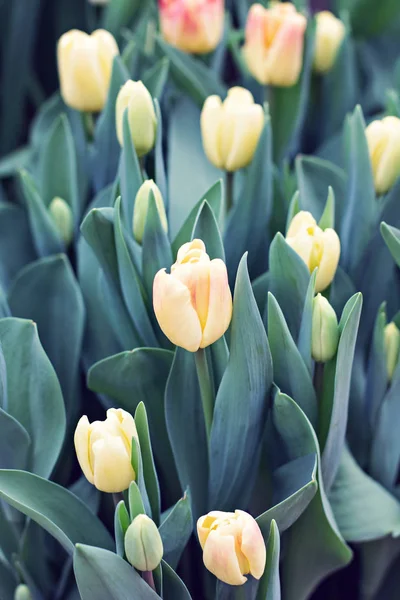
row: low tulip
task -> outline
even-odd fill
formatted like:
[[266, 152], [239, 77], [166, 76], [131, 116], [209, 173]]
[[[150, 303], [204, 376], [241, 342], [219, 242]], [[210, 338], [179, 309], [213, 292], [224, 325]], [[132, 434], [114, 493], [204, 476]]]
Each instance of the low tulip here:
[[152, 571], [157, 568], [161, 561], [163, 556], [163, 545], [161, 537], [156, 525], [146, 514], [138, 514], [127, 529], [124, 540], [125, 552], [128, 560], [132, 566], [141, 571]]
[[101, 29], [94, 31], [90, 36], [82, 31], [74, 29], [62, 35], [58, 43], [57, 53], [61, 95], [65, 103], [76, 110], [88, 112], [98, 112], [102, 110], [106, 102], [111, 78], [112, 68], [114, 58], [119, 52], [117, 44], [112, 34], [105, 30]]
[[106, 421], [96, 421], [89, 423], [87, 416], [82, 416], [77, 425], [74, 438], [76, 453], [81, 468], [88, 481], [101, 491], [112, 493], [121, 492], [128, 488], [131, 481], [135, 480], [136, 476], [131, 464], [132, 438], [138, 438], [134, 418], [127, 412], [122, 409], [108, 409]]
[[248, 580], [244, 575], [251, 574], [255, 579], [260, 579], [264, 572], [266, 560], [266, 550], [264, 540], [258, 524], [252, 516], [242, 510], [237, 510], [233, 513], [229, 512], [213, 511], [200, 518], [197, 523], [197, 530], [200, 543], [203, 550], [203, 562], [207, 569], [222, 581], [230, 585], [242, 585]]
[[307, 22], [306, 17], [298, 12], [293, 4], [288, 2], [274, 4], [269, 8], [265, 8], [260, 4], [253, 4], [250, 9], [247, 21], [245, 35], [244, 56], [250, 73], [263, 85], [271, 85], [281, 87], [289, 87], [295, 85], [299, 78], [303, 62], [303, 54], [304, 38]]
[[55, 197], [51, 202], [48, 209], [51, 217], [58, 231], [61, 238], [64, 242], [66, 246], [69, 246], [73, 238], [73, 217], [71, 209], [67, 202], [61, 198]]
[[161, 224], [165, 232], [168, 232], [168, 223], [163, 199], [160, 190], [153, 180], [146, 180], [141, 186], [138, 191], [135, 199], [133, 217], [133, 231], [136, 241], [141, 245], [143, 238], [149, 205], [150, 197], [150, 192], [153, 192], [154, 197]]
[[377, 194], [384, 194], [392, 187], [397, 179], [400, 175], [400, 118], [389, 116], [379, 120], [372, 121], [366, 130], [366, 136], [368, 144], [374, 180], [375, 188]]
[[117, 136], [121, 146], [123, 146], [123, 118], [125, 110], [127, 109], [129, 128], [136, 152], [139, 157], [146, 155], [154, 146], [156, 138], [157, 126], [157, 121], [153, 101], [149, 92], [142, 82], [129, 80], [122, 87], [117, 97], [116, 104], [116, 126]]
[[314, 71], [321, 74], [325, 73], [331, 70], [335, 62], [345, 34], [345, 27], [343, 22], [328, 11], [322, 11], [316, 14], [316, 32], [314, 58]]
[[232, 313], [232, 298], [228, 282], [226, 266], [222, 260], [218, 259], [211, 260], [207, 254], [204, 243], [199, 239], [185, 244], [179, 249], [176, 263], [172, 265], [170, 274], [166, 273], [165, 269], [161, 269], [155, 276], [153, 288], [153, 297], [154, 309], [159, 325], [164, 333], [175, 345], [180, 346], [191, 352], [195, 352], [200, 348], [205, 348], [220, 338], [225, 332], [230, 324]]
[[336, 232], [332, 229], [328, 228], [323, 231], [317, 224], [311, 213], [304, 211], [300, 211], [292, 220], [286, 236], [286, 241], [296, 252], [303, 260], [311, 273], [318, 267], [316, 282], [316, 292], [322, 291], [328, 287], [332, 281], [336, 272], [340, 256], [340, 241]]
[[185, 52], [201, 54], [210, 52], [215, 49], [222, 37], [224, 25], [224, 0], [159, 0], [159, 10], [161, 30], [164, 39], [173, 46]]
[[339, 339], [339, 331], [337, 317], [335, 312], [327, 299], [320, 294], [317, 294], [313, 301], [312, 324], [312, 358], [317, 362], [325, 363], [333, 358], [337, 350]]
[[389, 381], [391, 381], [398, 363], [400, 351], [400, 332], [395, 323], [392, 322], [385, 326], [384, 334], [386, 357], [387, 373]]
[[255, 103], [252, 94], [246, 89], [239, 87], [229, 89], [227, 97], [223, 103], [219, 96], [214, 95], [207, 98], [201, 114], [201, 127], [204, 150], [209, 160], [218, 168], [232, 172], [244, 167], [250, 163], [253, 158], [264, 124], [264, 112], [261, 106]]

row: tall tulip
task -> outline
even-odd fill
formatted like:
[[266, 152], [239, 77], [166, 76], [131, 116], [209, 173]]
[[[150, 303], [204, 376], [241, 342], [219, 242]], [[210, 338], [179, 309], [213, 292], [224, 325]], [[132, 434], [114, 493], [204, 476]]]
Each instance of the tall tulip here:
[[316, 14], [316, 29], [314, 59], [314, 71], [321, 74], [326, 73], [331, 70], [334, 64], [341, 46], [345, 33], [345, 26], [343, 22], [328, 11], [322, 11]]
[[384, 194], [393, 186], [396, 180], [400, 175], [400, 118], [389, 116], [380, 120], [376, 120], [370, 123], [366, 130], [366, 136], [368, 144], [374, 180], [375, 188], [377, 194]]

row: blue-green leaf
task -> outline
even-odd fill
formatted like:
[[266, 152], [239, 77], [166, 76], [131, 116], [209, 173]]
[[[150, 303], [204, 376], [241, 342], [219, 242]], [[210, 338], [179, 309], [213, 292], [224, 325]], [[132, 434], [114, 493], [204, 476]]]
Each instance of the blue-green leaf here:
[[281, 593], [279, 569], [280, 549], [280, 539], [279, 530], [275, 520], [272, 519], [267, 544], [267, 554], [265, 570], [259, 584], [256, 600], [281, 600]]
[[143, 176], [140, 167], [139, 162], [131, 134], [127, 111], [126, 109], [123, 116], [123, 140], [124, 144], [121, 153], [119, 168], [119, 175], [121, 192], [122, 204], [123, 221], [128, 231], [132, 231], [133, 223], [133, 214], [135, 198], [138, 191], [143, 182]]
[[5, 469], [23, 469], [27, 467], [28, 463], [28, 455], [31, 445], [31, 439], [26, 429], [12, 416], [0, 408], [0, 468]]
[[174, 569], [176, 569], [183, 551], [193, 531], [193, 522], [189, 494], [185, 493], [183, 497], [177, 503], [168, 514], [166, 518], [161, 524], [159, 531], [163, 542], [164, 552], [164, 560]]

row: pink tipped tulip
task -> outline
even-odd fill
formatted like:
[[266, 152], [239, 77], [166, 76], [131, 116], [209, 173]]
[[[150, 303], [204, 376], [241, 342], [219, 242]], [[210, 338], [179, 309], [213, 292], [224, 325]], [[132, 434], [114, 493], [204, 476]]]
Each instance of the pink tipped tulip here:
[[271, 85], [281, 87], [289, 87], [295, 85], [299, 78], [303, 62], [303, 55], [304, 37], [307, 21], [304, 15], [300, 14], [292, 3], [286, 2], [275, 4], [267, 9], [260, 4], [253, 4], [249, 12], [246, 26], [244, 54], [249, 72], [263, 85]]
[[252, 516], [242, 510], [237, 510], [233, 513], [217, 511], [213, 511], [200, 518], [197, 523], [197, 530], [201, 546], [203, 550], [203, 560], [207, 569], [222, 581], [230, 585], [242, 585], [248, 580], [244, 575], [251, 574], [255, 579], [260, 579], [264, 572], [266, 560], [266, 549], [263, 537], [258, 524]]
[[167, 42], [185, 52], [201, 54], [213, 51], [222, 38], [224, 23], [224, 0], [159, 0], [159, 10], [162, 35]]
[[211, 260], [206, 253], [204, 243], [198, 239], [185, 244], [179, 249], [176, 263], [172, 265], [170, 275], [163, 269], [156, 274], [153, 287], [153, 298], [154, 310], [159, 324], [163, 332], [174, 344], [192, 352], [208, 346], [220, 338], [225, 332], [230, 324], [232, 313], [232, 298], [228, 282], [226, 266], [222, 260], [218, 259]]

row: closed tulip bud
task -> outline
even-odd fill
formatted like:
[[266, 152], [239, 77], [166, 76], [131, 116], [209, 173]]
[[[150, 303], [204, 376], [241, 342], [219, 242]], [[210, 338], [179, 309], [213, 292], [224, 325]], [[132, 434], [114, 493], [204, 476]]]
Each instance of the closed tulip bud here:
[[339, 339], [339, 331], [337, 318], [334, 310], [326, 298], [319, 294], [313, 299], [312, 326], [312, 357], [317, 362], [325, 363], [334, 357], [337, 350]]
[[264, 124], [264, 112], [261, 106], [255, 103], [252, 94], [246, 89], [239, 87], [229, 89], [227, 98], [222, 102], [219, 96], [211, 96], [206, 99], [201, 115], [201, 127], [204, 150], [209, 160], [218, 168], [228, 171], [235, 171], [246, 166], [252, 161]]
[[394, 322], [392, 322], [385, 326], [384, 335], [385, 346], [386, 352], [386, 356], [387, 372], [389, 381], [391, 381], [398, 362], [400, 349], [400, 332]]
[[116, 125], [117, 135], [120, 145], [123, 146], [123, 117], [126, 109], [128, 112], [128, 120], [130, 131], [137, 155], [140, 157], [146, 155], [154, 146], [156, 138], [157, 126], [157, 121], [153, 101], [149, 92], [142, 82], [129, 80], [122, 87], [118, 95], [116, 102]]
[[154, 310], [161, 329], [171, 342], [191, 352], [195, 352], [200, 348], [205, 348], [220, 338], [226, 331], [230, 323], [232, 315], [232, 298], [228, 282], [226, 266], [221, 259], [210, 260], [206, 252], [204, 243], [197, 239], [185, 244], [179, 249], [176, 263], [172, 265], [170, 274], [166, 273], [165, 269], [161, 269], [155, 276], [153, 288], [153, 296]]
[[289, 87], [295, 85], [299, 78], [303, 62], [303, 54], [304, 38], [307, 22], [306, 17], [298, 12], [293, 4], [288, 2], [274, 4], [269, 8], [265, 8], [260, 4], [253, 4], [250, 9], [247, 21], [245, 35], [245, 44], [243, 50], [248, 69], [255, 79], [262, 85], [271, 85], [281, 87]]
[[334, 278], [340, 257], [340, 241], [336, 232], [332, 229], [328, 228], [323, 231], [317, 224], [315, 220], [309, 212], [304, 211], [300, 211], [292, 220], [286, 237], [286, 241], [296, 252], [303, 260], [311, 273], [318, 267], [315, 290], [318, 292], [322, 291], [328, 287]]
[[132, 522], [129, 526], [126, 532], [124, 541], [126, 557], [132, 566], [141, 571], [152, 571], [157, 568], [161, 561], [163, 556], [163, 545], [161, 537], [156, 525], [147, 515], [139, 514]]
[[164, 39], [173, 46], [185, 52], [201, 54], [210, 52], [215, 49], [222, 37], [224, 25], [224, 0], [159, 0], [159, 10], [161, 30]]
[[15, 590], [14, 595], [14, 600], [32, 600], [32, 596], [30, 591], [27, 585], [23, 584], [19, 584]]
[[133, 231], [136, 241], [141, 245], [143, 238], [149, 205], [150, 197], [150, 192], [153, 192], [157, 208], [161, 223], [165, 232], [168, 232], [168, 225], [164, 202], [160, 190], [153, 180], [146, 180], [140, 187], [135, 199], [133, 218]]
[[241, 510], [237, 510], [233, 513], [229, 512], [213, 511], [199, 518], [197, 522], [197, 530], [200, 543], [203, 550], [203, 562], [207, 569], [222, 581], [230, 585], [242, 585], [248, 580], [244, 575], [251, 574], [255, 579], [260, 579], [264, 572], [266, 560], [266, 549], [264, 539], [257, 523], [251, 515]]
[[98, 112], [102, 110], [107, 98], [110, 82], [114, 57], [119, 53], [118, 47], [112, 34], [105, 30], [99, 28], [90, 35], [78, 30], [71, 30], [59, 38], [57, 53], [61, 93], [65, 103], [76, 110], [88, 112]]
[[316, 32], [314, 58], [314, 70], [318, 73], [327, 73], [333, 66], [345, 35], [345, 27], [343, 22], [328, 11], [321, 11], [316, 16]]
[[61, 198], [55, 197], [49, 205], [49, 213], [60, 235], [66, 246], [70, 244], [73, 238], [73, 217], [71, 209], [67, 203]]
[[396, 180], [400, 175], [400, 118], [389, 116], [381, 120], [374, 120], [366, 129], [366, 136], [368, 144], [373, 174], [375, 189], [378, 194], [384, 194], [393, 186]]
[[132, 438], [138, 439], [134, 419], [130, 414], [122, 409], [112, 409], [107, 410], [107, 417], [105, 421], [96, 421], [89, 423], [87, 416], [82, 416], [76, 428], [74, 440], [77, 457], [81, 468], [88, 481], [101, 491], [112, 493], [118, 493], [128, 488], [131, 481], [135, 480], [136, 476], [131, 464]]

